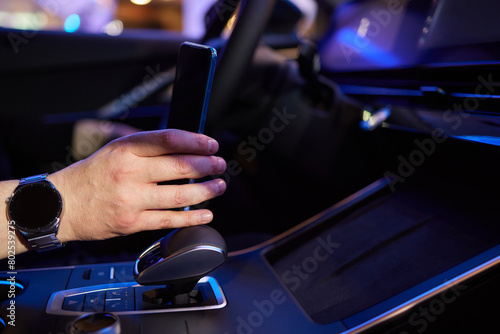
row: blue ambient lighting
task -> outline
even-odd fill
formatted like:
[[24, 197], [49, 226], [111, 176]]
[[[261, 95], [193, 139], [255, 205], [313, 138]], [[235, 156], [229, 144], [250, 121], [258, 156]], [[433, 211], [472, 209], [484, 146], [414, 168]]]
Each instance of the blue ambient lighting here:
[[464, 135], [460, 136], [456, 136], [454, 137], [469, 141], [482, 143], [496, 146], [500, 146], [500, 138], [498, 137], [489, 136], [473, 135]]
[[400, 65], [401, 61], [399, 59], [389, 52], [384, 50], [373, 41], [359, 36], [352, 28], [342, 28], [337, 33], [338, 42], [351, 49], [357, 54], [369, 62], [375, 64], [386, 67], [392, 67]]
[[379, 87], [364, 86], [348, 85], [339, 85], [342, 92], [346, 94], [363, 95], [375, 95], [398, 96], [421, 96], [423, 95], [420, 90], [406, 89], [395, 88]]
[[[0, 281], [0, 285], [9, 285], [13, 284], [9, 281], [3, 279], [1, 280]], [[21, 284], [17, 282], [16, 281], [13, 285], [18, 288], [22, 290], [24, 290], [24, 286]]]

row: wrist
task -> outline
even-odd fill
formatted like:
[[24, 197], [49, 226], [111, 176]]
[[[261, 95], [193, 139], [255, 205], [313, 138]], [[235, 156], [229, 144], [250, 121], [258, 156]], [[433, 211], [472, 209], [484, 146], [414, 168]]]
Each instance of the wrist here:
[[11, 224], [9, 218], [7, 214], [7, 199], [10, 198], [15, 189], [19, 184], [19, 180], [11, 180], [7, 181], [0, 182], [0, 198], [2, 198], [2, 209], [1, 209], [3, 213], [0, 226], [2, 227], [2, 231], [0, 233], [0, 245], [3, 245], [0, 251], [0, 257], [4, 258], [11, 252], [14, 250], [16, 254], [26, 252], [29, 248], [24, 240], [15, 230], [13, 224]]
[[69, 200], [68, 198], [70, 195], [67, 190], [68, 188], [60, 171], [56, 173], [51, 174], [47, 177], [50, 182], [55, 186], [62, 198], [63, 202], [63, 208], [60, 216], [59, 229], [58, 227], [57, 239], [62, 243], [64, 243], [77, 240], [74, 232], [72, 228], [70, 215], [68, 213], [68, 204]]

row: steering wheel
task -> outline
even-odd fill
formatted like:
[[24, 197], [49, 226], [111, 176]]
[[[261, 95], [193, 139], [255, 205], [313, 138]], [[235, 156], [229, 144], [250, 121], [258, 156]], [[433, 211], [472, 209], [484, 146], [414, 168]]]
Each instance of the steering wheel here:
[[[255, 50], [262, 34], [271, 16], [273, 10], [278, 0], [242, 0], [239, 15], [233, 30], [226, 44], [219, 52], [219, 59], [214, 78], [206, 124], [208, 128], [213, 128], [228, 112], [228, 108], [238, 88], [245, 70], [251, 62]], [[221, 0], [216, 3], [212, 10], [215, 22], [207, 29], [207, 33], [203, 39], [204, 44], [210, 37], [220, 35], [230, 16], [226, 11], [230, 8], [229, 14], [233, 13], [241, 0]], [[108, 119], [115, 118], [125, 113], [130, 108], [120, 97], [101, 107], [97, 112], [97, 119]], [[175, 67], [155, 78], [156, 86], [153, 90], [149, 89], [153, 93], [159, 89], [173, 83], [175, 76]], [[133, 94], [136, 86], [125, 95]]]
[[[215, 73], [210, 100], [209, 109], [207, 117], [207, 127], [212, 128], [228, 114], [231, 101], [236, 94], [246, 68], [250, 65], [255, 50], [258, 44], [260, 38], [271, 16], [273, 10], [278, 0], [244, 0], [241, 4], [240, 12], [233, 30], [227, 42], [219, 54], [219, 61]], [[222, 3], [231, 5], [234, 9], [238, 4], [239, 0], [227, 0]], [[218, 10], [223, 10], [222, 5]]]

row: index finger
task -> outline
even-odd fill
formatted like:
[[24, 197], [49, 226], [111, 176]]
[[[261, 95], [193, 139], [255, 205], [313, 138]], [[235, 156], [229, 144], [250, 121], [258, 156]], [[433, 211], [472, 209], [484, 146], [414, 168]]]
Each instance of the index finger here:
[[133, 154], [143, 157], [149, 157], [170, 154], [188, 154], [211, 155], [217, 152], [219, 147], [217, 141], [205, 135], [190, 132], [182, 130], [172, 129], [149, 131], [136, 133], [119, 139], [125, 141]]

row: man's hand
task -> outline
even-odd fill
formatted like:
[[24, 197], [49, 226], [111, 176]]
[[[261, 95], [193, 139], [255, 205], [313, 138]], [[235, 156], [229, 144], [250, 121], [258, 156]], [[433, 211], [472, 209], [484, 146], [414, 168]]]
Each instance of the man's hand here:
[[90, 157], [49, 176], [51, 180], [62, 195], [64, 206], [58, 236], [60, 241], [105, 239], [121, 235], [125, 235], [144, 230], [171, 228], [208, 223], [214, 217], [209, 210], [174, 211], [169, 209], [194, 205], [222, 194], [226, 188], [225, 182], [219, 178], [202, 183], [178, 185], [157, 185], [158, 182], [180, 179], [197, 178], [223, 173], [227, 165], [222, 158], [213, 156], [218, 150], [218, 142], [206, 136], [179, 130], [159, 130], [161, 131], [141, 132], [112, 141]]

